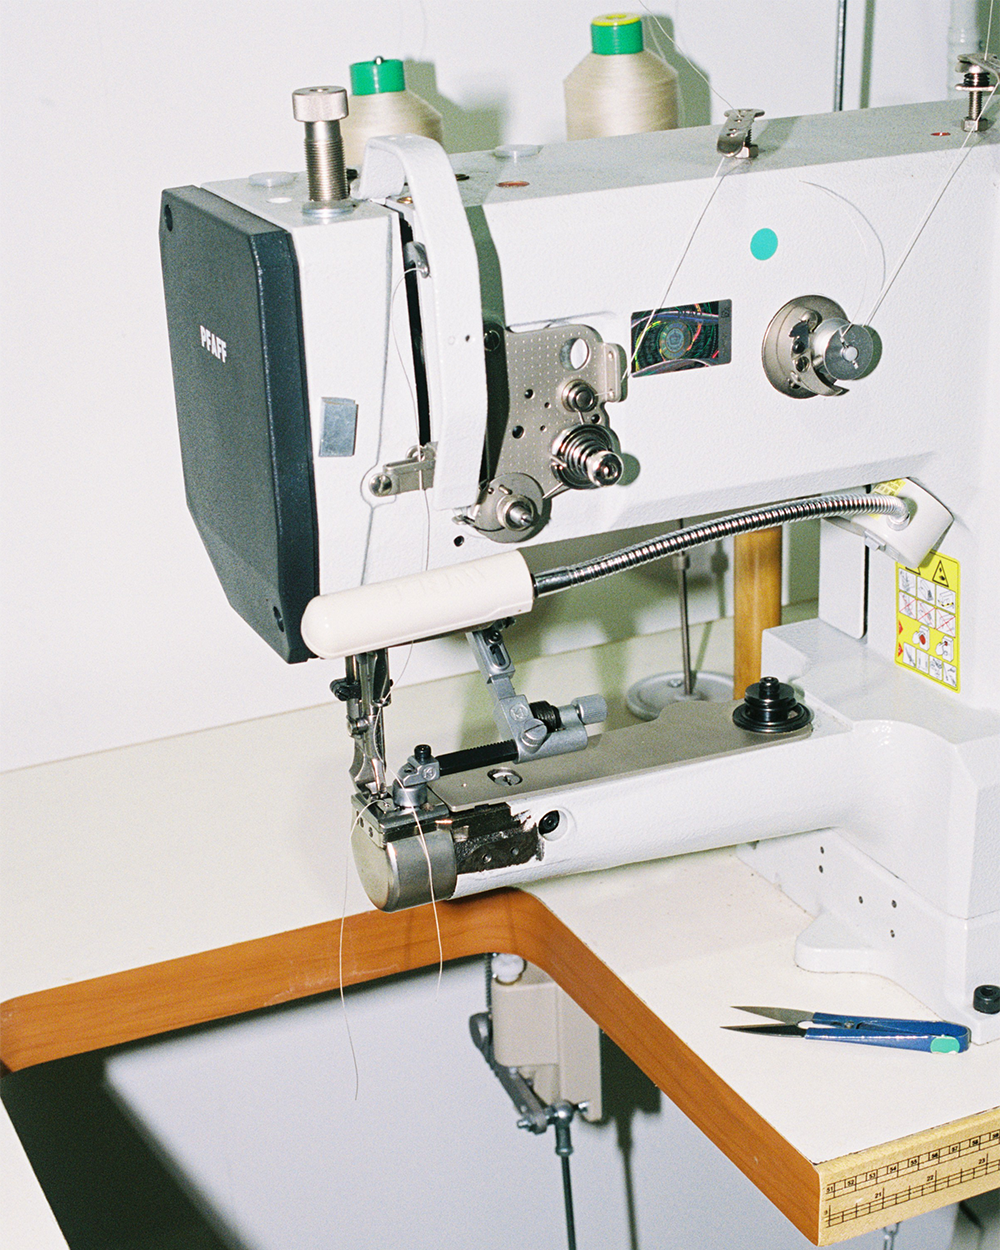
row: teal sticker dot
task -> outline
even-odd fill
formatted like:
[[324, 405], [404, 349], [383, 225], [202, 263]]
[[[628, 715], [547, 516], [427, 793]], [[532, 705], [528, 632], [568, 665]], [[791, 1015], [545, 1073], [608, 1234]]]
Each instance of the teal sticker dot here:
[[960, 1051], [961, 1047], [958, 1039], [951, 1037], [945, 1037], [935, 1037], [931, 1040], [930, 1049], [931, 1053], [956, 1053]]
[[777, 234], [769, 228], [762, 228], [755, 232], [751, 239], [750, 248], [753, 257], [759, 260], [768, 260], [775, 254], [778, 244]]

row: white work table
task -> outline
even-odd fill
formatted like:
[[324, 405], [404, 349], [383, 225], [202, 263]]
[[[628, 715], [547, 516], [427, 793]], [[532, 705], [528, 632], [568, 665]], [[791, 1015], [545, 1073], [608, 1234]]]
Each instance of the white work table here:
[[[13, 772], [3, 776], [3, 1062], [11, 1069], [329, 990], [337, 985], [340, 918], [346, 910], [343, 975], [347, 984], [437, 962], [437, 936], [429, 907], [387, 916], [372, 909], [348, 863], [350, 745], [340, 704], [325, 706]], [[810, 919], [727, 849], [480, 896], [438, 908], [445, 959], [502, 948], [521, 954], [553, 975], [716, 1144], [814, 1241], [834, 1241], [1000, 1185], [1000, 1043], [954, 1056], [761, 1038], [725, 1031], [720, 1025], [747, 1022], [731, 1005], [748, 1003], [895, 1016], [928, 1016], [927, 1010], [891, 983], [870, 975], [804, 973], [791, 959], [795, 937]], [[639, 675], [678, 665], [675, 635], [660, 635], [519, 665], [518, 688], [556, 703], [599, 690], [613, 703], [608, 724], [623, 723], [621, 692]], [[444, 752], [495, 736], [479, 678], [458, 677], [396, 691], [387, 718], [388, 755], [398, 762], [421, 740]], [[701, 668], [725, 668], [732, 634], [724, 622], [694, 640]], [[966, 1169], [957, 1180], [931, 1165], [942, 1148]], [[903, 1197], [898, 1182], [908, 1168], [913, 1182]]]

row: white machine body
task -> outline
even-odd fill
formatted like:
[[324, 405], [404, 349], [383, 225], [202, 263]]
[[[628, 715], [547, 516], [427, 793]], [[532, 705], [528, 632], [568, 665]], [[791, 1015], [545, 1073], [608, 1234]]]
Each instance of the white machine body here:
[[[721, 845], [746, 844], [745, 858], [816, 917], [795, 952], [804, 967], [874, 970], [898, 981], [939, 1014], [968, 1023], [979, 1043], [1000, 1037], [1000, 1016], [972, 1009], [975, 987], [1000, 981], [1000, 528], [995, 515], [1000, 458], [1000, 132], [963, 133], [959, 104], [942, 103], [760, 122], [756, 159], [719, 158], [712, 127], [552, 145], [516, 158], [478, 152], [449, 159], [432, 141], [410, 137], [371, 141], [353, 211], [326, 219], [303, 214], [304, 178], [276, 188], [241, 179], [208, 185], [208, 192], [289, 234], [297, 260], [318, 552], [315, 619], [338, 612], [336, 594], [529, 546], [910, 478], [955, 517], [924, 565], [899, 563], [889, 530], [865, 537], [823, 522], [819, 620], [765, 635], [765, 671], [792, 685], [813, 714], [813, 725], [780, 740], [733, 729], [731, 706], [682, 704], [653, 723], [591, 737], [584, 749], [533, 758], [524, 738], [510, 768], [476, 766], [445, 776], [417, 757], [396, 796], [376, 765], [377, 733], [360, 741], [358, 705], [379, 706], [376, 669], [349, 663], [343, 695], [360, 749], [357, 858], [371, 897], [387, 908], [426, 900], [430, 867], [438, 898]], [[827, 378], [814, 396], [768, 377], [761, 354], [779, 309], [816, 297], [841, 307], [847, 332], [869, 316], [882, 353], [865, 376]], [[422, 635], [473, 624], [448, 591]], [[330, 455], [332, 399], [354, 405], [353, 436]], [[503, 863], [505, 839], [515, 827], [528, 833], [531, 855]], [[404, 639], [347, 631], [357, 655]], [[519, 613], [528, 607], [523, 576], [513, 576]], [[507, 825], [494, 828], [497, 804], [506, 804]]]

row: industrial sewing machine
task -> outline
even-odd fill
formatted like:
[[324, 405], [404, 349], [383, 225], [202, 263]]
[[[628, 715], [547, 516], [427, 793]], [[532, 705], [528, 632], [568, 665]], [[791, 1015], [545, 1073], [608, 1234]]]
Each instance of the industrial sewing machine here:
[[[188, 502], [232, 604], [286, 661], [345, 657], [345, 675], [333, 683], [355, 742], [355, 860], [372, 901], [388, 910], [562, 874], [731, 844], [815, 917], [795, 950], [805, 968], [877, 971], [986, 1042], [1000, 1035], [1000, 812], [1000, 535], [994, 514], [1000, 475], [1000, 137], [949, 102], [755, 123], [753, 110], [731, 114], [725, 126], [446, 157], [439, 145], [413, 136], [372, 140], [352, 191], [335, 149], [343, 93], [327, 88], [296, 93], [296, 113], [306, 124], [309, 176], [275, 173], [164, 193], [160, 235]], [[519, 696], [502, 631], [541, 594], [712, 538], [809, 516], [823, 516], [818, 619], [765, 634], [763, 679], [735, 704], [679, 702], [648, 723], [598, 734], [604, 701], [588, 695], [559, 708]], [[491, 695], [502, 741], [441, 756], [419, 743], [407, 762], [386, 761], [382, 721], [390, 697], [389, 646], [465, 629]], [[704, 515], [713, 519], [621, 556], [531, 575], [520, 547]]]

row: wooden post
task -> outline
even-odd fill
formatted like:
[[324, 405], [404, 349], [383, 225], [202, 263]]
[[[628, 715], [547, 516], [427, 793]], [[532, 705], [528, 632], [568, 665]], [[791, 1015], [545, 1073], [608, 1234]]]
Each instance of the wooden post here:
[[734, 697], [742, 700], [747, 686], [759, 680], [761, 675], [761, 632], [781, 623], [782, 560], [782, 528], [776, 528], [740, 535], [735, 538], [734, 567]]

